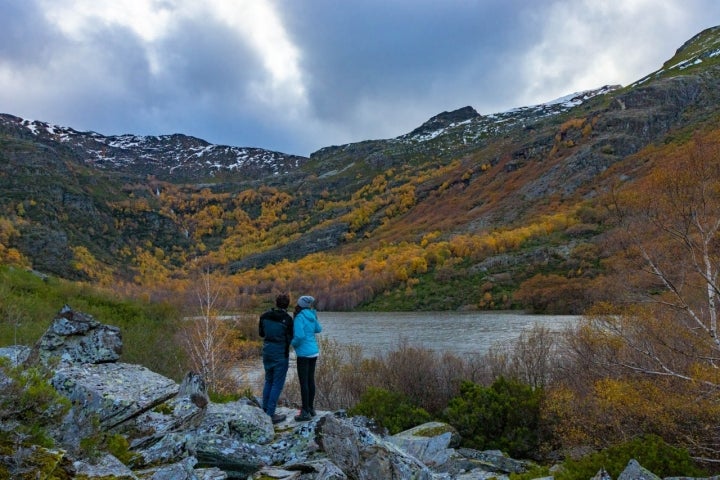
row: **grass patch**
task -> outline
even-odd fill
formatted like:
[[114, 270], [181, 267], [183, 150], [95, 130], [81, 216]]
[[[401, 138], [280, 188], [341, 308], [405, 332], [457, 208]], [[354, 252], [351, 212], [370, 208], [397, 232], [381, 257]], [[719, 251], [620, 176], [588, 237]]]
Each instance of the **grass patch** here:
[[156, 372], [178, 380], [184, 375], [186, 362], [184, 353], [175, 342], [180, 316], [176, 309], [166, 304], [154, 303], [118, 298], [111, 292], [102, 291], [87, 285], [62, 280], [52, 277], [42, 278], [30, 272], [0, 265], [0, 319], [0, 346], [19, 345], [33, 346], [47, 329], [63, 305], [68, 304], [75, 310], [90, 314], [99, 322], [120, 328], [123, 341], [123, 350], [121, 361], [143, 365]]

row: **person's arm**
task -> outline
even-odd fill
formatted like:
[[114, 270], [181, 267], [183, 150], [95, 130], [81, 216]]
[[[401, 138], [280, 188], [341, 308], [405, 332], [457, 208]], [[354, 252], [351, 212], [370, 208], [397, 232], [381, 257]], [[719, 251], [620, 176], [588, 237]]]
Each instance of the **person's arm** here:
[[260, 316], [258, 328], [259, 330], [259, 335], [262, 339], [263, 338], [265, 337], [264, 324], [262, 316]]
[[287, 314], [289, 321], [288, 319], [287, 328], [285, 333], [286, 339], [286, 345], [290, 345], [294, 336], [294, 321], [291, 315]]
[[293, 333], [293, 338], [291, 342], [293, 347], [297, 347], [303, 341], [304, 337], [304, 323], [303, 312], [301, 312], [294, 318]]
[[315, 319], [316, 320], [315, 323], [316, 327], [315, 328], [315, 333], [321, 333], [322, 331], [322, 327], [317, 316], [317, 314], [316, 312]]

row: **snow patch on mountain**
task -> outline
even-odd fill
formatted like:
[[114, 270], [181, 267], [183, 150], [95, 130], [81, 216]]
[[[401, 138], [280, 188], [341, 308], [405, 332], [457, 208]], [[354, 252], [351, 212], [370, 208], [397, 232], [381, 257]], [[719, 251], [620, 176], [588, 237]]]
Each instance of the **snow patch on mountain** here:
[[23, 119], [10, 115], [0, 114], [0, 124], [23, 131], [29, 135], [43, 141], [52, 141], [67, 144], [82, 161], [92, 166], [109, 170], [129, 171], [137, 173], [154, 172], [195, 177], [212, 176], [222, 172], [248, 173], [254, 175], [278, 175], [290, 173], [302, 165], [307, 159], [303, 157], [255, 148], [236, 147], [211, 144], [201, 139], [180, 134], [156, 136], [121, 135], [113, 136], [106, 136], [93, 132], [80, 132], [70, 128], [53, 125], [40, 121]]
[[[395, 138], [396, 141], [410, 144], [427, 142], [447, 134], [460, 132], [463, 143], [469, 143], [490, 135], [496, 135], [515, 126], [562, 113], [574, 108], [595, 97], [609, 93], [621, 87], [614, 85], [570, 94], [548, 102], [532, 106], [521, 107], [502, 112], [486, 115], [481, 115], [462, 121], [450, 123], [439, 128], [432, 130], [425, 128], [419, 128], [408, 134]], [[425, 124], [431, 124], [432, 119]]]

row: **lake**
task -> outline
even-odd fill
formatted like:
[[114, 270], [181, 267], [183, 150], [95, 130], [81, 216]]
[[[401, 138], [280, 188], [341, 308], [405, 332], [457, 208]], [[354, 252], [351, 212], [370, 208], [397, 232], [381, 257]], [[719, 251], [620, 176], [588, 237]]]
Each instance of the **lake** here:
[[531, 329], [536, 324], [543, 325], [552, 331], [559, 332], [568, 326], [576, 324], [581, 317], [568, 315], [532, 315], [520, 313], [503, 312], [330, 312], [318, 311], [318, 317], [323, 327], [321, 335], [334, 340], [341, 344], [351, 344], [362, 345], [364, 355], [372, 355], [394, 350], [402, 339], [407, 339], [411, 345], [424, 347], [440, 353], [449, 352], [461, 355], [484, 354], [493, 345], [499, 342], [507, 342], [515, 340], [523, 331]]
[[[439, 353], [449, 352], [460, 356], [485, 354], [492, 345], [502, 342], [513, 342], [523, 331], [532, 329], [535, 324], [543, 325], [555, 333], [579, 322], [580, 316], [533, 315], [508, 312], [333, 312], [317, 311], [323, 330], [320, 336], [334, 340], [343, 345], [362, 345], [364, 356], [368, 357], [396, 350], [401, 339], [407, 339], [410, 345], [424, 347]], [[252, 386], [256, 392], [261, 391], [264, 374], [260, 358], [238, 364], [238, 374], [242, 381]], [[290, 356], [291, 372], [295, 369], [295, 355], [292, 349]]]

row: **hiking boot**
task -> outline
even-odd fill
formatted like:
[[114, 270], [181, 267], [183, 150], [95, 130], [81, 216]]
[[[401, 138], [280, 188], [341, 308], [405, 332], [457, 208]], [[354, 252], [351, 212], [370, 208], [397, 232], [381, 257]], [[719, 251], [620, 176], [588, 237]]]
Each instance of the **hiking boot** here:
[[285, 420], [286, 419], [286, 415], [282, 414], [275, 414], [271, 416], [272, 423], [275, 424], [279, 423]]
[[311, 417], [315, 417], [316, 416], [316, 412], [315, 409], [310, 409], [308, 413], [309, 413]]
[[312, 419], [312, 417], [309, 412], [302, 410], [299, 414], [294, 417], [294, 420], [298, 422], [304, 421], [308, 421]]

